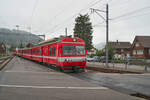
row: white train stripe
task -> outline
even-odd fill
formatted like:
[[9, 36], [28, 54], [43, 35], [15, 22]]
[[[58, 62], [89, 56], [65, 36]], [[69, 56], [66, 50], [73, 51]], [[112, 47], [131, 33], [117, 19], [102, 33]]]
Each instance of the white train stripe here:
[[66, 58], [67, 59], [68, 59], [72, 61], [73, 62], [78, 61], [82, 61], [87, 57], [57, 57], [45, 56], [31, 55], [27, 54], [23, 54], [23, 56], [27, 56], [38, 57], [44, 58], [55, 59], [56, 60], [57, 58], [59, 62], [64, 62]]
[[0, 87], [4, 87], [15, 88], [33, 88], [46, 89], [76, 89], [89, 90], [99, 90], [104, 89], [105, 90], [109, 88], [103, 87], [64, 87], [50, 86], [32, 86], [18, 85], [6, 85], [0, 84]]

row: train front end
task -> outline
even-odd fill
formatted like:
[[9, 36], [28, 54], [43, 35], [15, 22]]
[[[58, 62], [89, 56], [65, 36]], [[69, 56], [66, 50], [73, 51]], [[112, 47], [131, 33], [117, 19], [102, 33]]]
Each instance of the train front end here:
[[80, 71], [84, 71], [84, 70], [86, 66], [86, 56], [85, 43], [82, 39], [78, 38], [66, 38], [62, 40], [59, 49], [61, 56], [60, 54], [59, 60], [61, 65], [61, 69], [66, 71], [67, 70]]

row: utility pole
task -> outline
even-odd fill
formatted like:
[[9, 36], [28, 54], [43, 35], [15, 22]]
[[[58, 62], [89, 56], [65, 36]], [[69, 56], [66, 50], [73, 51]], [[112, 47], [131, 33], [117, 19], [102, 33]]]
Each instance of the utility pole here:
[[67, 38], [67, 28], [65, 28], [65, 33]]
[[109, 38], [109, 12], [108, 3], [106, 6], [106, 67], [110, 67], [108, 65], [109, 56], [108, 53], [109, 49], [108, 51], [109, 47], [108, 44], [109, 46], [108, 42]]
[[[109, 40], [108, 36], [109, 38], [109, 6], [110, 5], [106, 4], [106, 11], [101, 10], [97, 9], [95, 9], [91, 8], [91, 12], [93, 13], [94, 12], [98, 14], [102, 19], [106, 21], [106, 48], [105, 46], [106, 50], [105, 48], [106, 56], [106, 67], [109, 67], [108, 62], [109, 58], [108, 54], [109, 55], [108, 51], [109, 47], [108, 44], [109, 46], [108, 42]], [[99, 13], [97, 12], [101, 12], [106, 13], [106, 18], [105, 18]]]

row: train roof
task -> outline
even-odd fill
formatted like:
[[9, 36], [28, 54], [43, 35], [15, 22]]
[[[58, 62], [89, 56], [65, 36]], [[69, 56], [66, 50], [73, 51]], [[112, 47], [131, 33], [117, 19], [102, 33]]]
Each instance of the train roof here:
[[46, 40], [39, 43], [36, 45], [41, 45], [39, 46], [43, 45], [57, 42], [61, 41], [62, 42], [68, 41], [69, 42], [73, 42], [73, 39], [74, 39], [78, 40], [76, 41], [79, 42], [83, 43], [84, 41], [81, 39], [77, 37], [73, 38], [71, 36], [66, 36], [68, 37], [64, 36], [59, 36], [61, 37], [58, 37]]
[[49, 43], [56, 42], [62, 40], [59, 38], [51, 38], [53, 39], [49, 39], [38, 43], [38, 45], [41, 45]]
[[32, 47], [28, 48], [20, 48], [23, 49], [28, 49], [35, 48], [36, 47], [45, 45], [58, 42], [60, 41], [65, 42], [66, 41], [71, 42], [75, 41], [72, 39], [76, 39], [78, 43], [82, 43], [85, 41], [77, 37], [73, 38], [70, 36], [65, 37], [67, 36], [61, 36], [59, 37], [58, 37], [50, 39], [40, 42]]

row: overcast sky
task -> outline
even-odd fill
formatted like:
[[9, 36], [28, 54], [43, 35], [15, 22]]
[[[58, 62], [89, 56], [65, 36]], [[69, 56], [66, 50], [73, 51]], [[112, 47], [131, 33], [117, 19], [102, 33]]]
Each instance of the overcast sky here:
[[[16, 28], [15, 25], [20, 25], [20, 29], [23, 30], [29, 31], [29, 27], [31, 27], [31, 31], [35, 34], [46, 34], [46, 38], [52, 38], [60, 35], [64, 35], [65, 33], [65, 27], [69, 28], [68, 29], [68, 34], [71, 35], [73, 34], [73, 31], [75, 20], [79, 13], [84, 14], [89, 13], [93, 27], [93, 44], [97, 44], [105, 41], [106, 36], [105, 35], [105, 21], [103, 24], [103, 19], [100, 17], [95, 13], [90, 14], [90, 8], [100, 9], [101, 10], [105, 10], [105, 4], [108, 3], [109, 5], [109, 15], [110, 19], [109, 30], [109, 40], [112, 41], [117, 41], [115, 40], [124, 41], [128, 41], [132, 42], [136, 34], [137, 35], [150, 35], [150, 0], [0, 0], [0, 28], [8, 28], [12, 29]], [[105, 17], [105, 13], [101, 13], [101, 15]]]

